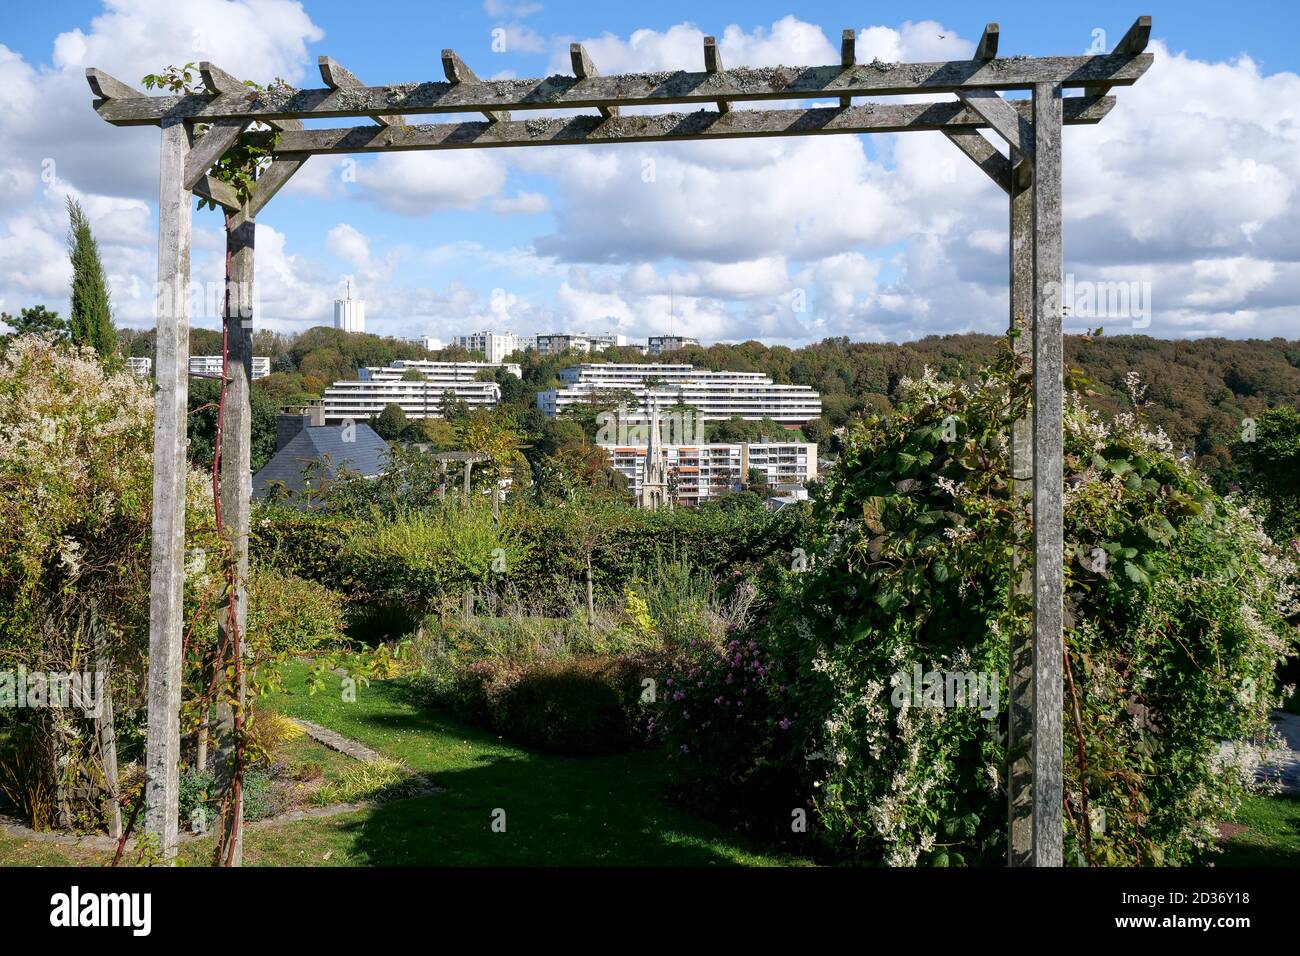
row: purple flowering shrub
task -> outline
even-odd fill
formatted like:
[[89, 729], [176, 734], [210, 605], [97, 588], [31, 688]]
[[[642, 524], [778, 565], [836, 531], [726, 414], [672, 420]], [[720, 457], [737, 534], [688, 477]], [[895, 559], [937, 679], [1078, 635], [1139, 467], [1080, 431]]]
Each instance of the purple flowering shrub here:
[[732, 625], [723, 636], [692, 638], [681, 648], [655, 690], [658, 704], [647, 726], [650, 739], [666, 747], [678, 793], [693, 809], [716, 816], [724, 814], [731, 825], [789, 836], [793, 809], [803, 809], [811, 816], [803, 753], [809, 733], [783, 670], [765, 647], [762, 631]]

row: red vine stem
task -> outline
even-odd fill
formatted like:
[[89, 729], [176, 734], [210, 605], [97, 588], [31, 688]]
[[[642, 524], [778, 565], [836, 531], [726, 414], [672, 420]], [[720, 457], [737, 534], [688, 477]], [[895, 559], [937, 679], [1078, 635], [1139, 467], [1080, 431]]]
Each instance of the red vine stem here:
[[1092, 857], [1091, 834], [1091, 819], [1089, 811], [1088, 785], [1088, 774], [1085, 753], [1085, 744], [1083, 736], [1081, 710], [1075, 684], [1073, 679], [1068, 646], [1063, 640], [1065, 672], [1066, 679], [1071, 698], [1075, 732], [1077, 756], [1081, 777], [1081, 796], [1083, 819], [1081, 827], [1085, 856], [1090, 866], [1094, 865]]

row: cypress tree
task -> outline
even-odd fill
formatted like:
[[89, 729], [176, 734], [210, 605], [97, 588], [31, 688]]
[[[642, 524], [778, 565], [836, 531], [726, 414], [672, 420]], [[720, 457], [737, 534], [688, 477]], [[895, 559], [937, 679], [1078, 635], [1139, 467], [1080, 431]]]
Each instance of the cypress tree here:
[[107, 360], [115, 358], [118, 352], [117, 338], [111, 315], [110, 298], [97, 245], [89, 224], [78, 202], [69, 195], [66, 201], [70, 222], [68, 238], [69, 255], [73, 269], [70, 316], [68, 324], [71, 339], [75, 343], [94, 348], [101, 358]]

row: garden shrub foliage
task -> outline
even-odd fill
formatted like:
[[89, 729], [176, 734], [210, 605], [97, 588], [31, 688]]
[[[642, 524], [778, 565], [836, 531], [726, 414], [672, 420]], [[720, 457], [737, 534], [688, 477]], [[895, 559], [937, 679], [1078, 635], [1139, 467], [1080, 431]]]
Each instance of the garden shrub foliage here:
[[[815, 513], [814, 565], [768, 588], [764, 616], [747, 641], [751, 721], [707, 722], [696, 715], [717, 712], [717, 677], [738, 669], [732, 647], [684, 681], [682, 700], [669, 700], [661, 719], [663, 734], [698, 780], [726, 782], [744, 764], [735, 751], [747, 744], [754, 776], [801, 780], [792, 799], [807, 796], [817, 812], [813, 830], [835, 854], [902, 865], [997, 863], [1005, 856], [1006, 681], [1008, 636], [1030, 627], [1030, 602], [1010, 590], [1012, 551], [1029, 546], [1029, 532], [1014, 506], [1006, 435], [1028, 404], [1028, 376], [1009, 355], [976, 382], [958, 386], [927, 373], [903, 386], [903, 400], [891, 417], [871, 417], [847, 432], [843, 456], [828, 476]], [[1296, 640], [1285, 618], [1294, 611], [1293, 566], [1240, 503], [1219, 498], [1196, 472], [1177, 461], [1164, 434], [1148, 432], [1132, 414], [1104, 422], [1072, 398], [1065, 409], [1065, 517], [1067, 682], [1064, 708], [1067, 863], [1103, 865], [1182, 864], [1215, 844], [1215, 823], [1230, 818], [1254, 770], [1220, 754], [1220, 742], [1261, 736], [1278, 697], [1274, 669]], [[993, 672], [1001, 681], [1000, 714], [993, 720], [965, 707], [893, 706], [894, 674], [927, 671]], [[726, 733], [723, 761], [709, 757]]]

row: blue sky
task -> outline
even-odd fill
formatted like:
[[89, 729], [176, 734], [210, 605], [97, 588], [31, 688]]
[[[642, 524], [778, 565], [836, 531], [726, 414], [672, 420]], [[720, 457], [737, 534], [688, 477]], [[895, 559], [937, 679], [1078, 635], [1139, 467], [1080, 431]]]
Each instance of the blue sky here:
[[[1099, 127], [1070, 129], [1066, 139], [1066, 269], [1083, 285], [1130, 290], [1141, 307], [1102, 316], [1095, 324], [1165, 337], [1293, 335], [1300, 271], [1297, 265], [1300, 101], [1293, 4], [1255, 3], [1230, 17], [1210, 3], [973, 4], [713, 3], [602, 4], [524, 0], [448, 3], [249, 0], [65, 2], [10, 9], [0, 30], [0, 308], [10, 312], [38, 301], [67, 306], [61, 198], [76, 194], [97, 226], [121, 324], [148, 326], [154, 266], [157, 131], [113, 128], [95, 118], [80, 70], [93, 64], [129, 83], [164, 63], [206, 58], [244, 77], [319, 86], [315, 57], [327, 53], [371, 84], [441, 78], [440, 49], [452, 46], [482, 77], [533, 76], [565, 70], [569, 41], [582, 40], [603, 72], [698, 67], [700, 33], [717, 34], [727, 66], [834, 62], [842, 28], [858, 29], [860, 50], [889, 60], [964, 58], [988, 18], [1000, 22], [1003, 55], [1084, 54], [1100, 28], [1110, 48], [1139, 13], [1152, 14], [1155, 66]], [[371, 331], [444, 336], [479, 329], [614, 331], [636, 338], [666, 330], [672, 301], [674, 330], [712, 341], [754, 338], [793, 345], [835, 334], [863, 340], [903, 340], [934, 332], [995, 331], [1005, 324], [1005, 199], [937, 133], [888, 136], [409, 154], [360, 160], [317, 156], [258, 219], [260, 323], [289, 331], [328, 321], [330, 303], [345, 277], [367, 298]], [[196, 212], [194, 274], [202, 282], [220, 278], [219, 220]], [[45, 113], [24, 108], [24, 98], [50, 104]]]

